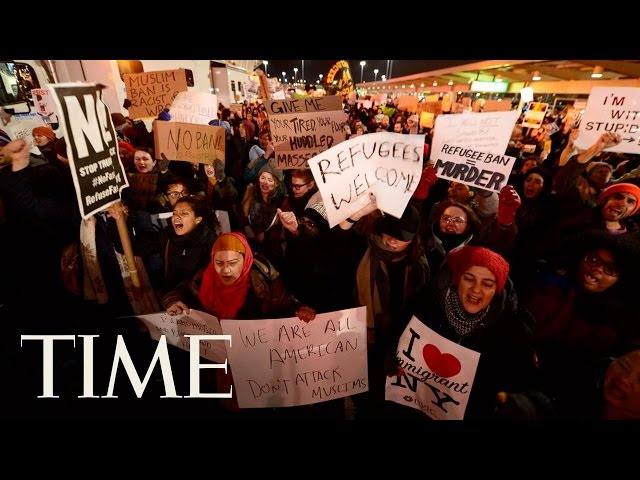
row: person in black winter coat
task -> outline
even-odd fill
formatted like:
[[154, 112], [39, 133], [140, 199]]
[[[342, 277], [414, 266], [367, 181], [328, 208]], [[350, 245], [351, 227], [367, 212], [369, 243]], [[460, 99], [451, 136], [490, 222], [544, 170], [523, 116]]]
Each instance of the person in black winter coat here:
[[416, 317], [435, 332], [452, 341], [481, 354], [464, 419], [483, 419], [494, 418], [499, 392], [531, 392], [537, 384], [537, 370], [531, 330], [533, 319], [527, 311], [519, 307], [516, 294], [508, 277], [509, 265], [501, 256], [486, 248], [466, 246], [448, 253], [448, 264], [452, 272], [451, 287], [445, 290], [430, 288], [426, 295], [420, 296], [420, 303], [415, 311]]
[[207, 226], [205, 220], [205, 208], [199, 201], [192, 197], [183, 197], [175, 203], [171, 224], [163, 232], [164, 238], [162, 251], [164, 260], [165, 288], [161, 296], [161, 304], [165, 309], [179, 313], [188, 309], [187, 305], [192, 305], [196, 303], [191, 293], [191, 282], [195, 274], [209, 263], [211, 250], [217, 238], [217, 234]]

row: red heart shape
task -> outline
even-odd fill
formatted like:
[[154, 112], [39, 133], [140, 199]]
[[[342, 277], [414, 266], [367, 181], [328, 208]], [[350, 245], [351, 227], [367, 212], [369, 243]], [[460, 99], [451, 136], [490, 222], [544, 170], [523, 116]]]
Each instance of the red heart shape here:
[[442, 353], [434, 344], [426, 344], [423, 349], [423, 357], [429, 368], [440, 377], [447, 378], [457, 375], [461, 370], [461, 363], [454, 355], [447, 353]]

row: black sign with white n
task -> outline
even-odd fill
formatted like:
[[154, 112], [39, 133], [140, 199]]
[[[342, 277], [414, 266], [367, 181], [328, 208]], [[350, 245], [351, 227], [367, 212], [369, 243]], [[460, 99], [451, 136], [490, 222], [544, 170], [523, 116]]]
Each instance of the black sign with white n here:
[[100, 88], [95, 84], [67, 83], [65, 84], [49, 84], [66, 136], [67, 150], [81, 215], [86, 218], [120, 200], [120, 193], [123, 188], [128, 187], [128, 181], [119, 157], [116, 134], [108, 107], [102, 102]]

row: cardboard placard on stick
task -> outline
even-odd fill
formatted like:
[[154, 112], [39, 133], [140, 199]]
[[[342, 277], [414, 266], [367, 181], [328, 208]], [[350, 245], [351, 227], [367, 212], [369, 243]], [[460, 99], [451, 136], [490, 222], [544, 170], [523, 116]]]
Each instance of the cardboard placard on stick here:
[[156, 155], [160, 158], [213, 165], [215, 160], [225, 161], [225, 131], [224, 127], [175, 122], [156, 121], [153, 122], [154, 140]]

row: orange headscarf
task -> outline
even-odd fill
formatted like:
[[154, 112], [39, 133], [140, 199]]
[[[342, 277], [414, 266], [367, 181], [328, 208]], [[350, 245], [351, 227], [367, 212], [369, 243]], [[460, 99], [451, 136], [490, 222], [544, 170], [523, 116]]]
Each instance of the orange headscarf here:
[[[209, 313], [216, 316], [220, 319], [235, 319], [238, 312], [244, 304], [250, 284], [249, 274], [253, 263], [253, 255], [250, 247], [243, 234], [236, 232], [222, 234], [215, 242], [211, 254], [211, 261], [205, 270], [199, 294], [199, 299], [204, 309]], [[236, 251], [244, 254], [244, 265], [239, 278], [231, 285], [224, 285], [215, 269], [214, 256], [216, 252], [226, 250]]]

